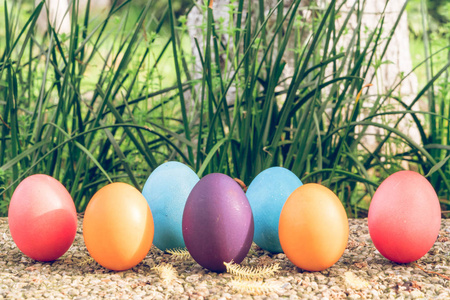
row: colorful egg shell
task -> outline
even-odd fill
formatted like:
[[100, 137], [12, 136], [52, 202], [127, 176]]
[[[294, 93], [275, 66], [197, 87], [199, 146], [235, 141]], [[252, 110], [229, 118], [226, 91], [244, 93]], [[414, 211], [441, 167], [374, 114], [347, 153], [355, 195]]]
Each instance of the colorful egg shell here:
[[250, 205], [240, 185], [227, 175], [216, 173], [203, 177], [194, 187], [189, 196], [184, 210], [182, 224], [184, 241], [189, 252], [196, 262], [211, 271], [222, 272], [226, 270], [224, 263], [232, 261], [239, 264], [246, 256], [251, 246], [254, 232], [254, 223]]
[[151, 173], [144, 186], [142, 193], [145, 197], [152, 212], [154, 220], [155, 232], [153, 243], [157, 248], [164, 251], [168, 249], [185, 248], [185, 245], [182, 232], [182, 220], [185, 203], [192, 189], [199, 180], [198, 175], [187, 166], [178, 162], [168, 162], [159, 166]]
[[102, 188], [94, 194], [85, 211], [83, 226], [83, 236], [88, 251], [93, 258], [102, 266], [111, 270], [120, 271], [130, 269], [139, 263], [144, 259], [151, 247], [154, 231], [153, 220], [151, 212], [146, 200], [139, 190], [128, 184], [124, 183], [112, 183]]
[[313, 183], [308, 183], [297, 188], [289, 197], [284, 205], [280, 215], [279, 226], [279, 236], [281, 245], [288, 259], [299, 268], [310, 271], [321, 271], [330, 267], [336, 263], [344, 252], [347, 244], [349, 233], [348, 219], [344, 208], [338, 197], [329, 189], [321, 185]]
[[385, 258], [398, 263], [408, 263], [417, 260], [426, 254], [434, 244], [439, 233], [441, 222], [441, 211], [438, 197], [433, 187], [425, 177], [416, 172], [410, 171], [401, 171], [391, 175], [383, 181], [374, 194], [369, 208], [368, 221], [369, 232], [376, 248]]
[[255, 224], [254, 242], [261, 248], [273, 253], [279, 253], [283, 251], [279, 240], [278, 228], [280, 215], [284, 204], [291, 193], [302, 184], [299, 178], [289, 170], [281, 167], [273, 167], [263, 171], [256, 176], [249, 186], [246, 195], [251, 206]]
[[65, 187], [57, 180], [49, 176], [41, 174], [37, 174], [28, 177], [21, 182], [15, 190], [11, 199], [8, 214], [8, 221], [11, 235], [18, 248], [26, 255], [31, 258], [40, 261], [52, 261], [57, 259], [65, 253], [71, 246], [75, 238], [77, 226], [77, 218], [75, 206], [69, 193]]

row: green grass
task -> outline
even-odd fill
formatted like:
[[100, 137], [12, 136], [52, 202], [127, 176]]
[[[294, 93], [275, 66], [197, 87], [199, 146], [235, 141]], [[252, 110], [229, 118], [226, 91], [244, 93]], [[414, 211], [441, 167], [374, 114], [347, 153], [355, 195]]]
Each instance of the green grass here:
[[[334, 47], [343, 36], [344, 28], [334, 28], [336, 17], [344, 18], [353, 13], [360, 17], [360, 7], [355, 5], [350, 12], [341, 12], [333, 3], [324, 11], [318, 10], [317, 18], [309, 25], [313, 31], [311, 39], [297, 54], [295, 72], [287, 86], [281, 84], [280, 75], [284, 66], [282, 56], [287, 50], [287, 42], [293, 35], [295, 18], [288, 17], [294, 15], [299, 5], [298, 1], [292, 4], [286, 18], [278, 17], [275, 25], [268, 30], [264, 16], [255, 19], [264, 20], [257, 24], [236, 24], [233, 39], [242, 47], [239, 53], [235, 53], [235, 70], [230, 74], [220, 74], [220, 78], [232, 78], [213, 85], [213, 72], [220, 72], [209, 58], [212, 51], [217, 58], [221, 52], [214, 43], [217, 39], [204, 46], [204, 70], [201, 105], [204, 112], [199, 122], [204, 127], [198, 134], [201, 144], [197, 153], [197, 168], [201, 165], [199, 173], [217, 171], [232, 174], [249, 183], [261, 170], [274, 165], [281, 165], [291, 170], [305, 182], [323, 182], [338, 194], [348, 210], [349, 215], [356, 215], [360, 209], [368, 210], [367, 196], [371, 196], [382, 178], [401, 168], [402, 161], [409, 158], [419, 165], [420, 171], [426, 174], [433, 170], [439, 181], [446, 189], [450, 185], [447, 176], [441, 169], [432, 169], [438, 159], [396, 128], [372, 121], [375, 116], [385, 114], [383, 104], [388, 99], [395, 98], [394, 94], [378, 95], [374, 106], [364, 120], [358, 120], [362, 102], [366, 101], [368, 95], [366, 90], [360, 102], [354, 106], [356, 95], [367, 78], [368, 66], [375, 65], [375, 58], [373, 54], [379, 45], [384, 17], [380, 17], [378, 27], [371, 32], [367, 43], [362, 42], [359, 35], [360, 29], [355, 30], [347, 48], [339, 49]], [[363, 135], [354, 130], [358, 125], [362, 134], [371, 125], [385, 130], [385, 136], [380, 136], [380, 147], [372, 152], [364, 148], [361, 142]], [[234, 107], [224, 107], [226, 94], [232, 83], [239, 85]], [[386, 153], [384, 147], [392, 143], [400, 143], [413, 150], [408, 153]], [[428, 80], [416, 101], [441, 77], [428, 78]], [[404, 111], [395, 112], [400, 119], [412, 112], [406, 105]], [[209, 18], [207, 28], [214, 28], [212, 11], [208, 10]], [[335, 72], [325, 76], [326, 66], [331, 66]], [[205, 37], [214, 36], [214, 30], [205, 30]], [[275, 38], [279, 38], [277, 49], [274, 45]], [[376, 172], [381, 173], [378, 177], [372, 176]], [[286, 30], [286, 34], [281, 36], [281, 30]], [[255, 28], [250, 34], [248, 28]], [[381, 62], [384, 57], [376, 57]], [[243, 9], [237, 4], [238, 11]], [[445, 65], [442, 71], [449, 68]]]
[[[33, 33], [37, 12], [28, 21], [28, 26], [9, 27], [13, 22], [9, 17], [21, 8], [13, 5], [10, 9], [4, 1], [2, 8], [5, 18], [4, 28], [6, 48], [1, 49], [0, 69], [2, 110], [1, 115], [4, 122], [0, 147], [0, 160], [2, 167], [3, 195], [2, 208], [3, 214], [13, 190], [20, 180], [33, 173], [45, 173], [53, 176], [63, 182], [74, 198], [78, 210], [83, 210], [92, 194], [104, 183], [114, 180], [128, 181], [138, 187], [153, 169], [166, 157], [168, 149], [178, 149], [167, 137], [151, 128], [151, 122], [159, 122], [162, 108], [171, 118], [176, 108], [168, 97], [171, 89], [165, 92], [160, 90], [173, 84], [175, 77], [171, 75], [171, 54], [165, 47], [166, 42], [160, 37], [166, 35], [164, 25], [167, 21], [163, 17], [155, 28], [155, 18], [150, 18], [151, 1], [139, 16], [132, 16], [132, 7], [126, 5], [113, 9], [103, 21], [96, 20], [95, 26], [83, 27], [74, 22], [70, 38], [51, 33], [43, 39]], [[132, 27], [128, 18], [134, 18]]]
[[[426, 1], [420, 0], [410, 0], [408, 7], [408, 26], [410, 30], [410, 49], [413, 65], [416, 66], [425, 60], [431, 53], [436, 53], [433, 57], [433, 62], [432, 67], [434, 73], [438, 71], [439, 66], [444, 65], [448, 60], [449, 51], [438, 51], [449, 46], [450, 34], [450, 23], [440, 24], [427, 13], [427, 5]], [[431, 66], [426, 64], [425, 64], [415, 70], [415, 73], [422, 82], [427, 81], [427, 69]], [[440, 9], [440, 13], [447, 16], [450, 12], [450, 2], [444, 4]]]
[[[408, 12], [410, 16], [410, 20], [416, 20], [416, 22], [409, 21], [410, 32], [411, 50], [413, 64], [420, 66], [416, 69], [416, 73], [420, 81], [425, 82], [429, 82], [437, 74], [442, 73], [425, 93], [424, 97], [428, 103], [428, 110], [431, 114], [426, 116], [427, 120], [422, 140], [424, 146], [438, 163], [429, 171], [430, 179], [434, 187], [440, 192], [440, 196], [449, 199], [449, 190], [448, 185], [444, 185], [438, 176], [432, 172], [440, 168], [447, 174], [450, 170], [448, 165], [450, 136], [448, 119], [450, 116], [450, 95], [449, 91], [450, 72], [448, 68], [450, 61], [450, 23], [441, 24], [429, 14], [427, 5], [432, 4], [424, 0], [412, 0]], [[442, 2], [442, 6], [437, 8], [437, 13], [447, 17], [450, 10], [450, 3]]]
[[[262, 9], [246, 8], [255, 18], [244, 19], [244, 2], [235, 0], [231, 26], [223, 29], [214, 17], [214, 11], [204, 5], [203, 43], [197, 43], [204, 72], [195, 74], [183, 15], [176, 19], [172, 1], [155, 13], [156, 1], [149, 1], [143, 9], [137, 10], [127, 1], [93, 22], [81, 16], [80, 23], [72, 23], [72, 35], [65, 37], [52, 32], [43, 38], [33, 31], [37, 12], [24, 17], [21, 5], [3, 1], [0, 7], [0, 60], [0, 115], [3, 121], [0, 143], [1, 214], [5, 214], [14, 189], [23, 178], [34, 173], [49, 174], [62, 182], [69, 190], [79, 211], [83, 211], [92, 195], [103, 185], [112, 181], [124, 181], [141, 188], [151, 171], [166, 160], [179, 160], [190, 166], [201, 176], [214, 172], [222, 172], [241, 179], [248, 184], [262, 170], [275, 165], [287, 167], [305, 182], [320, 182], [336, 192], [351, 216], [365, 216], [371, 196], [382, 179], [401, 168], [402, 162], [407, 161], [423, 174], [427, 174], [441, 197], [444, 210], [449, 203], [448, 140], [448, 71], [449, 67], [448, 48], [431, 57], [436, 48], [430, 47], [420, 62], [428, 74], [420, 82], [416, 103], [426, 97], [433, 104], [428, 112], [415, 112], [392, 92], [381, 94], [364, 86], [370, 79], [367, 74], [384, 57], [374, 56], [375, 50], [384, 53], [380, 42], [384, 16], [379, 17], [377, 27], [369, 33], [367, 42], [361, 39], [361, 7], [356, 3], [350, 11], [343, 11], [333, 0], [327, 8], [314, 8], [315, 16], [311, 20], [298, 18], [301, 1], [294, 1], [285, 14], [280, 14], [282, 2], [267, 15], [262, 14], [264, 1], [257, 2]], [[375, 117], [394, 115], [396, 119], [419, 114], [427, 116], [425, 125], [414, 119], [422, 134], [422, 143], [418, 144], [394, 126], [377, 121]], [[369, 126], [385, 129], [378, 148], [372, 151], [364, 147], [362, 140]], [[291, 51], [292, 41], [296, 48], [294, 73], [287, 80], [281, 77], [285, 67], [284, 54]], [[351, 14], [357, 16], [357, 30], [335, 27], [336, 19], [346, 20]], [[390, 99], [404, 106], [400, 111], [387, 110], [383, 103]], [[350, 37], [341, 48], [336, 46], [345, 33]], [[230, 37], [233, 43], [220, 43], [222, 33]], [[220, 55], [227, 55], [226, 68], [221, 68]], [[375, 102], [368, 111], [361, 105], [369, 100]], [[385, 151], [395, 144], [403, 146], [396, 152]], [[310, 38], [301, 42], [299, 37], [310, 34]], [[363, 90], [358, 102], [357, 94]]]

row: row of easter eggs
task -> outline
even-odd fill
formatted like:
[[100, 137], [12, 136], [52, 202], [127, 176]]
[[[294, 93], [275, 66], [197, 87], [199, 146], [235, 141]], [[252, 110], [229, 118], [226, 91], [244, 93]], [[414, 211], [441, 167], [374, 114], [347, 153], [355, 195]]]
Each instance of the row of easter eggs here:
[[[207, 175], [201, 179], [186, 165], [176, 162], [167, 162], [155, 169], [149, 177], [141, 193], [133, 187], [124, 183], [112, 183], [99, 190], [91, 199], [86, 209], [83, 224], [83, 237], [90, 255], [101, 265], [112, 270], [126, 270], [136, 265], [145, 258], [152, 244], [162, 250], [186, 247], [196, 262], [211, 271], [225, 271], [224, 262], [241, 262], [247, 254], [253, 241], [262, 248], [273, 253], [284, 252], [295, 265], [308, 271], [320, 271], [332, 266], [341, 256], [346, 248], [349, 232], [347, 217], [341, 202], [333, 192], [324, 186], [312, 183], [303, 185], [295, 175], [285, 168], [275, 167], [263, 171], [254, 179], [245, 194], [238, 183], [227, 175], [215, 173]], [[432, 247], [440, 229], [440, 207], [436, 193], [428, 181], [418, 173], [402, 170], [388, 177], [375, 192], [369, 211], [369, 231], [375, 246], [385, 257], [396, 262], [405, 263], [419, 259]], [[77, 224], [76, 210], [69, 193], [57, 180], [45, 175], [32, 175], [24, 180], [16, 189], [11, 200], [8, 216], [11, 235], [18, 248], [26, 255], [39, 261], [49, 261], [57, 259], [67, 251], [74, 240]]]
[[151, 174], [143, 188], [143, 194], [146, 198], [154, 215], [155, 227], [154, 245], [161, 250], [186, 247], [194, 260], [207, 269], [215, 271], [225, 271], [224, 262], [232, 261], [239, 263], [245, 258], [253, 241], [262, 248], [273, 253], [284, 252], [293, 263], [306, 270], [319, 270], [326, 269], [337, 261], [345, 250], [349, 233], [346, 213], [340, 201], [332, 191], [318, 184], [307, 184], [303, 186], [299, 178], [287, 169], [279, 167], [270, 168], [262, 172], [254, 179], [245, 194], [238, 183], [227, 175], [215, 173], [207, 175], [201, 179], [188, 167], [180, 163], [170, 162], [160, 166]]

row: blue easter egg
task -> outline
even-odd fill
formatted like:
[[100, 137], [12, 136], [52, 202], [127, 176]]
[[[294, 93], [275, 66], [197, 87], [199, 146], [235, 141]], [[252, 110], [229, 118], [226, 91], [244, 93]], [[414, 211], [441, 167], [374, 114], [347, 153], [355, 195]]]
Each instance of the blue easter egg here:
[[168, 249], [181, 248], [185, 247], [182, 231], [182, 220], [184, 208], [188, 197], [192, 189], [199, 180], [199, 178], [195, 172], [187, 166], [179, 162], [166, 162], [155, 169], [148, 178], [145, 184], [142, 192], [152, 212], [154, 221], [154, 235], [153, 244], [159, 249], [163, 251]]
[[303, 184], [298, 177], [288, 169], [281, 167], [273, 167], [265, 170], [257, 175], [251, 183], [248, 188], [246, 195], [251, 206], [254, 218], [254, 236], [253, 240], [259, 247], [272, 253], [281, 253], [283, 252], [279, 239], [278, 230], [279, 218], [284, 204], [292, 192]]

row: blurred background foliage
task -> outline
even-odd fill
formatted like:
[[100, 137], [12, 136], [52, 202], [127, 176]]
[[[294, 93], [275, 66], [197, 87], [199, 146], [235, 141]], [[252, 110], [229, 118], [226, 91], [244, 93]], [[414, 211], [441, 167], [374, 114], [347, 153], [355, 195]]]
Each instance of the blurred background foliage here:
[[[113, 181], [125, 181], [141, 189], [152, 170], [165, 161], [176, 160], [186, 163], [201, 176], [213, 172], [222, 172], [241, 179], [248, 184], [263, 169], [276, 165], [290, 169], [304, 182], [321, 182], [337, 193], [351, 217], [364, 217], [374, 191], [383, 178], [407, 165], [428, 177], [438, 193], [444, 212], [450, 204], [449, 131], [450, 110], [449, 81], [450, 48], [449, 3], [445, 1], [410, 0], [407, 6], [413, 63], [420, 87], [414, 101], [427, 101], [430, 110], [415, 111], [392, 92], [378, 94], [363, 87], [368, 70], [375, 65], [373, 54], [379, 49], [384, 16], [380, 16], [379, 23], [369, 35], [368, 44], [360, 40], [361, 26], [350, 32], [352, 39], [344, 49], [336, 47], [347, 28], [336, 28], [335, 22], [351, 15], [361, 16], [359, 5], [354, 5], [350, 11], [345, 11], [333, 1], [326, 8], [313, 7], [314, 17], [309, 20], [296, 17], [301, 1], [294, 1], [271, 24], [261, 11], [253, 11], [257, 16], [256, 20], [235, 17], [244, 15], [244, 0], [232, 1], [233, 12], [229, 26], [223, 27], [205, 3], [197, 3], [207, 16], [202, 26], [205, 39], [197, 46], [201, 54], [201, 73], [195, 72], [192, 42], [187, 32], [186, 15], [195, 3], [182, 0], [157, 1], [137, 0], [116, 2], [112, 9], [90, 15], [83, 12], [71, 26], [71, 34], [36, 33], [35, 23], [42, 4], [35, 7], [32, 2], [0, 0], [0, 121], [2, 125], [0, 136], [0, 215], [6, 215], [10, 197], [21, 180], [34, 173], [45, 173], [61, 181], [71, 193], [78, 211], [83, 211], [92, 195], [102, 186]], [[408, 115], [424, 117], [412, 120], [422, 133], [421, 142], [417, 143], [394, 126], [376, 121], [376, 117], [394, 115], [400, 119]], [[288, 79], [281, 77], [285, 64], [281, 55], [291, 50], [288, 45], [306, 29], [312, 32], [307, 42], [296, 48], [294, 74]], [[361, 141], [368, 126], [384, 129], [383, 135], [376, 137], [381, 146], [374, 151], [366, 149]], [[404, 106], [401, 111], [387, 109], [381, 104], [389, 98]], [[371, 97], [376, 100], [369, 114], [362, 115], [362, 105]], [[231, 60], [231, 68], [223, 69], [219, 57], [225, 53]], [[385, 150], [392, 145], [406, 145], [408, 149], [390, 153]], [[222, 44], [221, 36], [232, 36], [233, 44]], [[280, 6], [268, 12], [274, 15], [284, 9]], [[363, 90], [359, 103], [355, 101], [359, 90]], [[326, 76], [326, 67], [335, 70]], [[259, 7], [264, 7], [264, 1], [258, 0]]]

